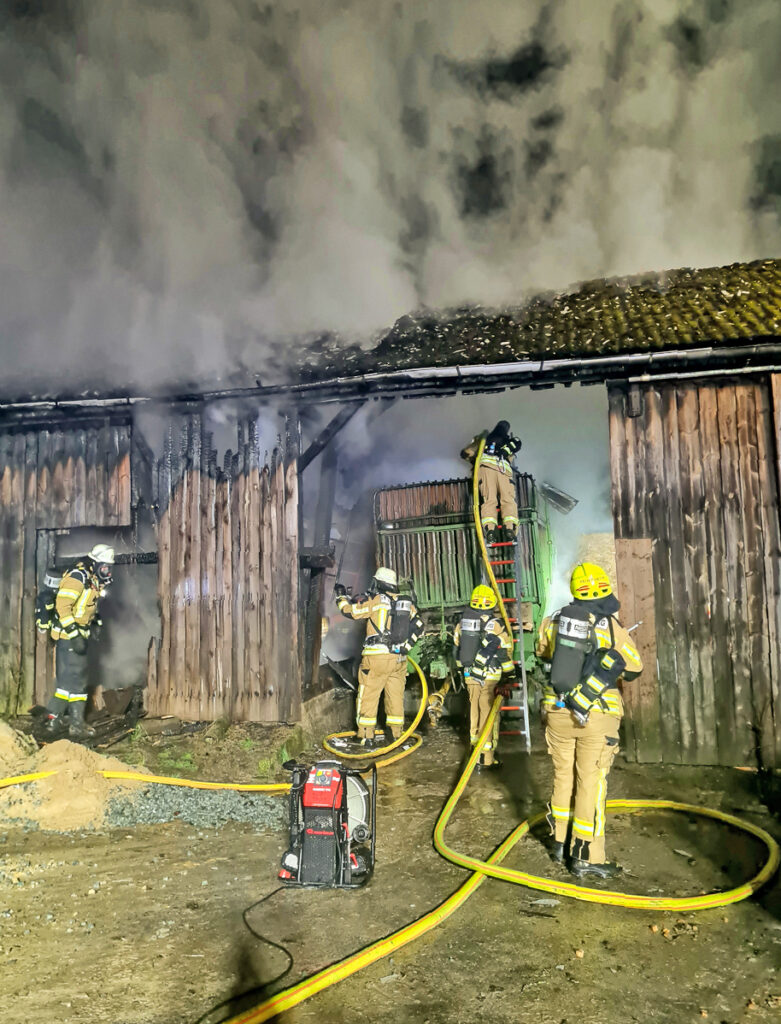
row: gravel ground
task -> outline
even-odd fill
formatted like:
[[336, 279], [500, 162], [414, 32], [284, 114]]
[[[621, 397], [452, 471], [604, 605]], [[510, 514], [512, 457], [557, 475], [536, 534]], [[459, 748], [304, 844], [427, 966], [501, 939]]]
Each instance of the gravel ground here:
[[248, 823], [261, 832], [285, 827], [287, 822], [287, 799], [260, 794], [231, 791], [193, 790], [160, 784], [152, 785], [133, 795], [114, 798], [109, 804], [105, 820], [106, 826], [123, 828], [139, 825], [158, 824], [178, 820], [188, 823], [198, 828], [217, 828], [229, 822]]

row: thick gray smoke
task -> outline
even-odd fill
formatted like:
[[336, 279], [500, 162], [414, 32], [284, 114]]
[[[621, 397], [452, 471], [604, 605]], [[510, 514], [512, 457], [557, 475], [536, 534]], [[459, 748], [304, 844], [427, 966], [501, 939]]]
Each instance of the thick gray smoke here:
[[250, 0], [9, 0], [0, 11], [0, 315], [6, 389], [62, 388], [84, 382], [116, 388], [218, 381], [245, 369], [266, 379], [298, 355], [263, 341], [331, 329], [368, 343], [373, 332], [420, 305], [517, 303], [536, 289], [561, 288], [584, 278], [778, 255], [781, 194], [781, 130], [776, 71], [781, 38], [781, 7], [776, 0], [520, 0], [434, 0], [422, 5], [390, 0], [285, 0], [269, 5]]

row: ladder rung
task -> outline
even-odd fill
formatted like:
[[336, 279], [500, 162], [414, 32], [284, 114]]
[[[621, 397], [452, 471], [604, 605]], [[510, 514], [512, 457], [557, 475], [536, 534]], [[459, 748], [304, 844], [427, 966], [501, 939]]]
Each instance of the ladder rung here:
[[514, 564], [514, 560], [510, 559], [511, 560], [496, 560], [490, 561], [489, 565], [507, 565]]
[[514, 577], [509, 578], [496, 578], [496, 584], [509, 584], [517, 582]]
[[505, 602], [515, 602], [517, 598], [513, 597], [502, 597], [502, 601]]

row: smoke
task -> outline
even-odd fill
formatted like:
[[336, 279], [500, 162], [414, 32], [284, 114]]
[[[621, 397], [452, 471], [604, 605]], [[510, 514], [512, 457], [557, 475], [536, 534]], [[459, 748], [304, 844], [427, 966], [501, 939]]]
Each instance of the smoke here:
[[166, 388], [257, 375], [268, 381], [301, 358], [300, 335], [331, 330], [367, 344], [377, 331], [418, 306], [518, 303], [537, 289], [561, 289], [580, 279], [688, 265], [710, 265], [779, 254], [781, 198], [781, 130], [776, 75], [781, 28], [778, 0], [599, 0], [524, 0], [433, 0], [423, 5], [384, 0], [284, 0], [271, 6], [251, 0], [111, 0], [11, 0], [0, 11], [0, 315], [6, 390], [61, 390], [78, 386]]

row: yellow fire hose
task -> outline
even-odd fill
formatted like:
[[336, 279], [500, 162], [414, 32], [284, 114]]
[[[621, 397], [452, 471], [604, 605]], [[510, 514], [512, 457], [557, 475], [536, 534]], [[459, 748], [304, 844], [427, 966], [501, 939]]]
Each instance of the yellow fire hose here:
[[[516, 844], [545, 815], [541, 814], [519, 824], [484, 862], [458, 853], [445, 844], [444, 832], [476, 765], [483, 743], [493, 727], [503, 698], [497, 697], [464, 771], [441, 813], [434, 829], [434, 844], [439, 853], [456, 864], [472, 869], [473, 873], [454, 893], [433, 910], [388, 936], [284, 990], [252, 1009], [230, 1019], [224, 1024], [259, 1024], [292, 1007], [390, 954], [434, 928], [454, 913], [489, 876], [540, 890], [591, 902], [641, 909], [691, 911], [717, 908], [745, 899], [767, 882], [778, 868], [781, 852], [775, 840], [762, 828], [720, 811], [667, 800], [609, 800], [606, 807], [612, 811], [675, 810], [710, 817], [753, 835], [765, 844], [768, 854], [766, 862], [757, 874], [741, 886], [722, 892], [679, 898], [653, 897], [588, 888], [501, 867], [501, 863]], [[138, 780], [188, 786], [193, 788], [274, 790], [287, 789], [285, 785], [264, 785], [204, 783], [133, 773], [103, 771], [103, 776], [111, 778], [134, 778]], [[0, 788], [57, 774], [49, 771], [0, 779]]]
[[583, 887], [501, 867], [501, 863], [517, 842], [545, 817], [544, 813], [523, 822], [512, 830], [485, 862], [457, 853], [444, 843], [444, 832], [476, 765], [483, 743], [491, 730], [503, 698], [497, 697], [479, 738], [460, 778], [439, 817], [434, 830], [434, 845], [439, 853], [452, 862], [472, 869], [473, 873], [462, 886], [436, 908], [383, 939], [277, 993], [261, 1004], [228, 1020], [223, 1024], [261, 1024], [399, 949], [439, 925], [458, 909], [489, 876], [540, 890], [591, 902], [641, 909], [691, 911], [717, 908], [745, 899], [767, 882], [777, 870], [781, 853], [775, 840], [762, 828], [719, 811], [667, 800], [610, 800], [606, 807], [612, 811], [674, 810], [710, 817], [753, 835], [764, 843], [768, 851], [767, 861], [757, 874], [745, 884], [734, 889], [697, 896], [676, 898], [652, 897]]
[[[331, 734], [325, 737], [322, 743], [324, 749], [346, 760], [365, 760], [369, 758], [382, 756], [400, 747], [413, 734], [425, 712], [427, 704], [428, 692], [427, 680], [419, 665], [411, 657], [408, 661], [417, 673], [421, 683], [422, 693], [417, 713], [409, 727], [396, 739], [386, 746], [374, 750], [355, 753], [348, 753], [339, 748], [333, 746], [328, 742], [336, 739], [353, 737], [357, 735], [356, 730]], [[395, 755], [376, 762], [377, 768], [382, 767], [398, 761], [412, 753], [422, 744], [422, 737], [416, 733], [413, 737], [414, 742], [411, 746]]]

